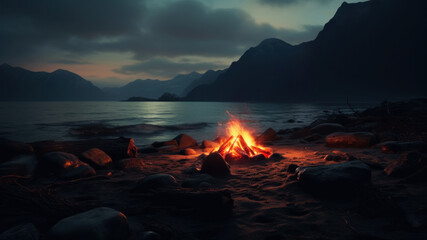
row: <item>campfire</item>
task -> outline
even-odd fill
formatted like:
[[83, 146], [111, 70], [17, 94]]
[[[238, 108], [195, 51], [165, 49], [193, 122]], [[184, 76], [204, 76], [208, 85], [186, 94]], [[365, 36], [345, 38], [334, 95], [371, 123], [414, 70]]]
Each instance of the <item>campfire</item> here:
[[268, 158], [272, 153], [271, 149], [262, 146], [258, 143], [256, 141], [252, 134], [253, 131], [250, 130], [243, 125], [242, 121], [237, 118], [233, 115], [227, 112], [232, 118], [225, 124], [226, 128], [226, 136], [225, 140], [221, 141], [219, 147], [215, 148], [212, 152], [217, 152], [223, 156], [225, 160], [229, 161], [242, 160], [246, 160], [251, 158], [260, 157]]

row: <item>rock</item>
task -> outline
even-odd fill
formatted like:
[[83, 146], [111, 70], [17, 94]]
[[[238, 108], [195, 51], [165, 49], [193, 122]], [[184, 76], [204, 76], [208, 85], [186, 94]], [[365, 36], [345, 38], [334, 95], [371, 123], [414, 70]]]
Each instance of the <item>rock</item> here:
[[169, 140], [171, 141], [167, 141], [157, 142], [157, 141], [151, 144], [153, 147], [157, 148], [167, 146], [178, 146], [178, 142], [175, 140]]
[[115, 164], [118, 169], [124, 169], [139, 168], [143, 168], [144, 166], [143, 159], [141, 158], [128, 158], [124, 159], [120, 159], [122, 160], [116, 162]]
[[211, 174], [209, 175], [221, 177], [228, 176], [230, 175], [230, 166], [226, 163], [224, 159], [219, 153], [215, 152], [205, 157], [202, 161], [201, 172], [204, 173]]
[[298, 165], [294, 164], [290, 164], [287, 169], [287, 172], [291, 173], [295, 173], [297, 168], [300, 167]]
[[129, 225], [126, 216], [122, 213], [113, 209], [105, 207], [100, 207], [88, 211], [65, 218], [56, 223], [49, 232], [49, 239], [74, 240], [78, 239], [83, 240], [114, 240], [127, 239], [129, 235]]
[[282, 156], [282, 155], [278, 153], [274, 153], [270, 155], [269, 160], [275, 161], [279, 161], [284, 159], [286, 158]]
[[154, 189], [163, 188], [176, 188], [178, 184], [175, 178], [172, 176], [168, 174], [155, 174], [146, 177], [138, 182], [136, 188], [138, 190]]
[[16, 226], [7, 230], [1, 234], [0, 235], [0, 240], [38, 240], [39, 238], [39, 233], [35, 226], [31, 223], [26, 223], [28, 224], [24, 224]]
[[314, 133], [325, 135], [336, 132], [342, 132], [346, 129], [340, 124], [334, 123], [322, 123], [320, 124], [319, 124], [310, 129], [311, 132]]
[[179, 149], [183, 149], [197, 146], [197, 141], [190, 136], [186, 134], [181, 134], [176, 137], [173, 139], [177, 141]]
[[85, 163], [81, 161], [74, 155], [69, 153], [61, 152], [52, 152], [41, 155], [41, 160], [39, 165], [42, 172], [49, 175], [53, 174], [63, 179], [75, 179], [79, 178], [92, 176], [96, 174], [95, 170], [91, 167]]
[[33, 148], [31, 145], [15, 141], [0, 138], [0, 153], [1, 159], [0, 157], [0, 162], [9, 160], [10, 159], [16, 156], [21, 155], [32, 155], [34, 151], [33, 152]]
[[209, 183], [215, 183], [216, 180], [211, 175], [207, 174], [196, 174], [198, 175], [194, 175], [184, 180], [182, 184], [182, 187], [187, 188], [195, 188], [200, 187], [199, 185], [204, 182]]
[[427, 166], [427, 157], [418, 152], [407, 152], [402, 155], [396, 160], [388, 165], [384, 170], [387, 175], [394, 177], [407, 177], [416, 173], [421, 169], [422, 169]]
[[6, 162], [1, 163], [0, 166], [0, 176], [6, 175], [27, 176], [31, 176], [33, 175], [36, 168], [38, 162], [35, 156], [29, 155], [22, 155], [14, 158]]
[[179, 152], [183, 155], [193, 155], [197, 154], [195, 150], [190, 148], [187, 148], [182, 150]]
[[319, 134], [313, 134], [303, 139], [306, 141], [311, 142], [316, 141], [321, 139], [323, 137]]
[[220, 145], [216, 142], [208, 140], [203, 140], [201, 146], [203, 148], [215, 148], [219, 146]]
[[354, 193], [366, 184], [370, 183], [371, 177], [371, 170], [369, 166], [359, 160], [327, 165], [319, 166], [301, 167], [297, 168], [297, 178], [303, 187], [320, 194], [326, 194], [330, 196], [343, 194], [346, 193]]
[[330, 147], [343, 148], [366, 148], [371, 146], [375, 143], [376, 139], [374, 134], [367, 132], [359, 132], [347, 133], [337, 132], [339, 133], [334, 133], [327, 136], [326, 139], [326, 145]]
[[254, 156], [252, 156], [249, 160], [249, 162], [256, 162], [266, 160], [266, 157], [262, 154], [258, 154]]
[[390, 141], [379, 144], [380, 148], [381, 146], [381, 151], [385, 153], [396, 153], [406, 151], [412, 151], [427, 152], [427, 143], [421, 141], [403, 142]]
[[260, 136], [257, 137], [256, 141], [260, 143], [271, 141], [277, 140], [278, 138], [277, 134], [275, 130], [271, 128], [268, 128], [267, 130], [263, 132]]
[[112, 159], [103, 151], [97, 148], [91, 148], [81, 154], [82, 158], [83, 161], [87, 163], [96, 168], [104, 168], [110, 166], [112, 163]]
[[146, 231], [143, 233], [142, 240], [161, 240], [162, 238], [158, 233], [151, 231]]

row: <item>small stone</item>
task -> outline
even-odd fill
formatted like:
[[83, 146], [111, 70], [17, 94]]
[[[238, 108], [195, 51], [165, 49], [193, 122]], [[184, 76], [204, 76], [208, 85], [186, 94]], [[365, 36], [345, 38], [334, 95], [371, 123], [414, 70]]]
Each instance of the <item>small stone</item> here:
[[286, 158], [281, 155], [282, 154], [276, 153], [272, 153], [274, 154], [270, 155], [269, 160], [275, 161], [279, 161], [284, 159]]
[[230, 175], [230, 166], [226, 163], [224, 159], [219, 153], [215, 152], [214, 152], [202, 160], [201, 172], [204, 173], [211, 174], [209, 175], [221, 177], [228, 176]]
[[82, 161], [83, 161], [89, 164], [94, 167], [99, 168], [104, 168], [110, 166], [112, 163], [112, 159], [103, 151], [97, 148], [92, 148], [82, 153]]
[[129, 225], [126, 216], [122, 213], [113, 209], [105, 207], [100, 207], [88, 211], [65, 218], [61, 220], [53, 226], [49, 233], [49, 239], [74, 240], [78, 239], [85, 240], [106, 240], [104, 239], [114, 240], [127, 239], [129, 235]]
[[115, 163], [117, 168], [120, 169], [129, 169], [133, 168], [140, 169], [144, 167], [144, 163], [142, 158], [125, 158], [127, 159], [122, 159], [118, 161]]
[[190, 136], [186, 134], [181, 134], [174, 138], [175, 141], [176, 139], [179, 148], [182, 149], [193, 147], [197, 146], [197, 141], [193, 138]]
[[193, 149], [189, 148], [188, 148], [182, 150], [179, 152], [183, 155], [194, 155], [198, 153]]
[[0, 235], [0, 240], [38, 240], [39, 238], [39, 233], [35, 226], [31, 223], [26, 223], [28, 224], [24, 224], [16, 226], [7, 230], [1, 234]]
[[271, 128], [268, 128], [267, 130], [263, 132], [260, 136], [257, 137], [256, 141], [260, 143], [264, 142], [273, 141], [277, 139], [279, 139], [278, 138], [277, 134], [275, 130]]
[[300, 167], [298, 165], [294, 164], [290, 164], [287, 169], [287, 172], [291, 173], [295, 173], [297, 168]]
[[142, 190], [146, 189], [169, 188], [176, 188], [178, 184], [175, 178], [172, 176], [168, 174], [155, 174], [146, 177], [138, 182], [136, 188]]
[[43, 173], [49, 175], [53, 174], [63, 179], [74, 179], [92, 176], [96, 174], [95, 170], [87, 164], [81, 161], [74, 155], [69, 153], [61, 152], [51, 152], [45, 154], [41, 156], [40, 168]]

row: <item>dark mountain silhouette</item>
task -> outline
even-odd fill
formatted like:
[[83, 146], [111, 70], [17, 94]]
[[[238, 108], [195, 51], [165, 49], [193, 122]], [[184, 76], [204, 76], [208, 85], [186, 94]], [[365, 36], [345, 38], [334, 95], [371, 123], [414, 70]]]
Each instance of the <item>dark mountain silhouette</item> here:
[[412, 1], [398, 0], [374, 0], [366, 2], [348, 4], [344, 2], [333, 17], [324, 27], [315, 40], [294, 46], [277, 39], [268, 39], [263, 41], [256, 47], [248, 49], [237, 62], [232, 63], [228, 70], [219, 76], [217, 80], [211, 84], [198, 86], [187, 94], [187, 100], [228, 101], [309, 101], [344, 100], [347, 96], [354, 100], [373, 100], [392, 99], [423, 96], [427, 96], [426, 46], [427, 38], [426, 1], [416, 0]]
[[186, 95], [192, 90], [196, 87], [201, 85], [210, 84], [214, 82], [218, 77], [218, 76], [226, 71], [227, 70], [219, 70], [215, 71], [213, 70], [209, 70], [205, 72], [200, 78], [196, 79], [189, 84], [185, 89], [182, 94], [184, 96]]
[[0, 100], [7, 101], [53, 101], [94, 100], [105, 100], [106, 98], [104, 93], [90, 82], [84, 79], [78, 75], [68, 71], [59, 69], [51, 73], [43, 72], [34, 72], [18, 67], [13, 67], [3, 63], [0, 67]]
[[122, 100], [127, 99], [131, 97], [138, 97], [151, 98], [156, 99], [166, 92], [172, 93], [179, 96], [183, 96], [183, 93], [187, 86], [197, 79], [203, 75], [196, 72], [191, 72], [193, 73], [179, 75], [170, 80], [164, 81], [148, 79], [144, 80], [138, 79], [125, 85], [121, 87], [111, 87], [102, 89], [112, 98], [118, 100]]

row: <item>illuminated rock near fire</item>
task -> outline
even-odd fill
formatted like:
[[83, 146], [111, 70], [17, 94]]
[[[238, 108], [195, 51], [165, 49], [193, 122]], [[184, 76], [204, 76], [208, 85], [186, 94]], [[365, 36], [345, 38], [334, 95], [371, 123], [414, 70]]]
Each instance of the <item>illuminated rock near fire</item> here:
[[143, 168], [144, 165], [143, 160], [142, 158], [125, 158], [127, 159], [122, 159], [116, 162], [115, 164], [118, 169], [122, 169], [139, 168]]
[[75, 215], [65, 218], [61, 220], [53, 226], [49, 233], [49, 239], [74, 240], [78, 239], [83, 240], [114, 240], [127, 239], [129, 235], [129, 225], [126, 216], [122, 213], [113, 209], [105, 207], [100, 207]]
[[103, 151], [97, 148], [92, 148], [86, 151], [81, 154], [82, 158], [83, 161], [95, 167], [101, 168], [106, 167], [112, 164], [112, 159]]
[[407, 177], [414, 174], [422, 169], [427, 167], [427, 157], [424, 155], [418, 152], [409, 152], [402, 154], [399, 158], [388, 165], [384, 170], [387, 175], [394, 177]]
[[217, 153], [219, 152], [214, 152], [202, 160], [201, 172], [204, 173], [211, 174], [209, 175], [221, 177], [228, 176], [230, 175], [230, 167], [225, 161], [221, 154]]
[[74, 155], [69, 153], [61, 152], [50, 152], [52, 153], [47, 153], [41, 156], [41, 160], [39, 166], [40, 170], [45, 174], [50, 175], [55, 175], [63, 179], [75, 179], [85, 177], [92, 176], [96, 174], [95, 170], [87, 164], [81, 161]]
[[371, 147], [376, 142], [376, 138], [375, 135], [369, 132], [358, 132], [348, 133], [338, 132], [328, 135], [326, 138], [326, 145], [330, 147], [345, 148], [364, 148]]
[[256, 140], [259, 143], [267, 142], [269, 141], [273, 141], [277, 139], [279, 139], [278, 138], [277, 134], [275, 130], [271, 128], [269, 128], [261, 134]]
[[178, 147], [181, 149], [189, 148], [192, 147], [197, 146], [197, 141], [190, 136], [186, 134], [181, 134], [174, 138], [178, 144]]
[[195, 149], [187, 148], [180, 151], [180, 153], [184, 155], [194, 155], [198, 153], [194, 150]]
[[205, 141], [202, 141], [201, 147], [204, 148], [215, 148], [219, 146], [220, 145], [216, 142], [208, 140], [203, 140]]

